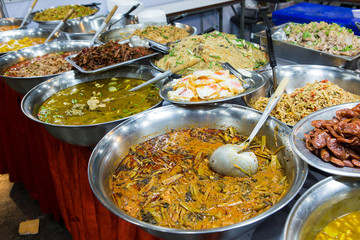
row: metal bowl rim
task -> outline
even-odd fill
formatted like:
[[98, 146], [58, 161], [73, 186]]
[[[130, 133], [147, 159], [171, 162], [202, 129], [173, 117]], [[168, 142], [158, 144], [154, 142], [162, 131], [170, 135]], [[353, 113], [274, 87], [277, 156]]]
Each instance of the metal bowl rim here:
[[[330, 183], [337, 182], [341, 183], [344, 178], [344, 176], [329, 176], [319, 181], [313, 185], [307, 190], [297, 199], [295, 203], [291, 209], [289, 214], [288, 215], [285, 223], [284, 226], [283, 234], [282, 235], [285, 240], [287, 236], [289, 229], [297, 211], [298, 211], [301, 206], [306, 199], [314, 193], [312, 192], [319, 190]], [[303, 224], [306, 220], [303, 219]]]
[[[298, 193], [304, 184], [308, 174], [308, 165], [303, 161], [303, 168], [300, 174], [295, 174], [294, 184], [295, 186], [295, 180], [299, 180], [299, 188], [295, 190], [292, 196], [285, 195], [285, 197], [281, 198], [276, 204], [266, 211], [256, 216], [245, 221], [222, 227], [198, 230], [189, 230], [172, 228], [162, 227], [147, 223], [132, 217], [119, 209], [115, 213], [109, 203], [103, 201], [102, 196], [102, 192], [94, 189], [94, 184], [91, 177], [92, 167], [95, 158], [94, 157], [98, 152], [100, 147], [109, 135], [111, 135], [125, 125], [142, 118], [149, 114], [152, 114], [157, 111], [165, 111], [169, 109], [180, 108], [175, 105], [167, 105], [137, 114], [136, 116], [120, 123], [110, 131], [97, 143], [92, 152], [88, 164], [88, 180], [91, 188], [94, 194], [101, 203], [110, 211], [117, 216], [133, 224], [142, 228], [147, 228], [156, 231], [177, 234], [201, 234], [222, 232], [250, 225], [268, 217], [285, 207]], [[241, 105], [224, 103], [218, 106], [225, 107], [229, 109], [234, 108], [241, 109], [247, 111], [255, 112], [261, 115], [261, 112]], [[286, 135], [291, 134], [291, 129], [285, 124], [270, 115], [267, 121], [270, 119], [283, 127], [288, 131]], [[288, 188], [289, 192], [292, 188]], [[284, 200], [287, 196], [288, 199]], [[280, 206], [279, 203], [283, 203]]]

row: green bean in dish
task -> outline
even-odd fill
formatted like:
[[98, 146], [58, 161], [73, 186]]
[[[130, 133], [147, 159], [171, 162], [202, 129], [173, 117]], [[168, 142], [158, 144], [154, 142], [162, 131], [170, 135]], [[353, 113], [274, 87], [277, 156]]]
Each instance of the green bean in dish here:
[[134, 92], [129, 92], [128, 90], [146, 81], [145, 80], [128, 78], [114, 78], [102, 79], [79, 84], [65, 89], [53, 95], [44, 102], [39, 109], [37, 115], [40, 120], [47, 123], [62, 125], [88, 125], [108, 122], [128, 117], [148, 109], [159, 103], [161, 99], [158, 93], [159, 89], [153, 84], [147, 86]]
[[35, 21], [51, 21], [62, 20], [68, 13], [71, 9], [74, 9], [74, 13], [70, 16], [70, 19], [83, 17], [94, 14], [98, 11], [97, 9], [84, 6], [80, 5], [66, 5], [64, 6], [60, 6], [52, 8], [50, 8], [36, 14], [34, 18]]

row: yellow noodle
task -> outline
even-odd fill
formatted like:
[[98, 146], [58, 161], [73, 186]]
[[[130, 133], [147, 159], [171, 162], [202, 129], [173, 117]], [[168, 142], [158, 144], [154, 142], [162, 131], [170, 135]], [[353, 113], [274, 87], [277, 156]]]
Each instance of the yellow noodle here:
[[[326, 80], [325, 80], [313, 83], [308, 83], [302, 88], [295, 89], [295, 91], [289, 94], [284, 94], [279, 102], [272, 112], [271, 115], [283, 122], [290, 125], [294, 125], [303, 118], [311, 113], [324, 108], [344, 103], [360, 101], [360, 96], [348, 92], [342, 89], [337, 85]], [[251, 106], [260, 111], [263, 111], [268, 103], [269, 98], [261, 97]]]
[[223, 62], [228, 62], [237, 69], [255, 70], [268, 62], [268, 60], [265, 52], [261, 50], [253, 44], [241, 39], [237, 39], [235, 35], [218, 32], [200, 35], [187, 37], [178, 42], [171, 45], [169, 53], [154, 63], [156, 66], [162, 69], [167, 70], [190, 61], [192, 58], [200, 58], [202, 61], [180, 73], [183, 75], [191, 74], [194, 70], [203, 70], [208, 69], [216, 71], [223, 69], [220, 64]]

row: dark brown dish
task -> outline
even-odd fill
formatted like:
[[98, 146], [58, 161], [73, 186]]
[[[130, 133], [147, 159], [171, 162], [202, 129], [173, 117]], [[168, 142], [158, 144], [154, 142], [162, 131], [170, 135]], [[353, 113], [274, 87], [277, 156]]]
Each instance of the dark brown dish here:
[[94, 70], [102, 68], [131, 60], [140, 58], [147, 55], [154, 53], [154, 51], [148, 48], [144, 47], [132, 47], [127, 43], [122, 44], [112, 41], [110, 41], [105, 44], [99, 46], [95, 46], [84, 48], [78, 55], [73, 58], [73, 61], [81, 68], [87, 71]]
[[357, 104], [356, 106], [350, 109], [341, 109], [336, 111], [336, 115], [333, 119], [327, 120], [315, 120], [310, 123], [314, 126], [314, 130], [305, 135], [306, 147], [317, 156], [323, 160], [323, 161], [332, 163], [340, 167], [360, 167], [360, 104]]

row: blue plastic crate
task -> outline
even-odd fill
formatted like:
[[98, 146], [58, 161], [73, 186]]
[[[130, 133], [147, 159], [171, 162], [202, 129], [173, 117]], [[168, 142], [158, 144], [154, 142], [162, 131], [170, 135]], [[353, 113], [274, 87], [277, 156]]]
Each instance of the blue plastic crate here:
[[324, 21], [330, 23], [336, 23], [343, 27], [346, 27], [352, 29], [356, 35], [360, 35], [360, 31], [355, 24], [356, 21], [360, 22], [360, 18], [354, 18], [352, 13], [352, 9], [350, 8], [316, 4], [303, 2], [277, 11], [272, 12], [272, 20], [275, 25], [280, 25], [288, 22], [305, 23], [309, 23], [313, 21]]

